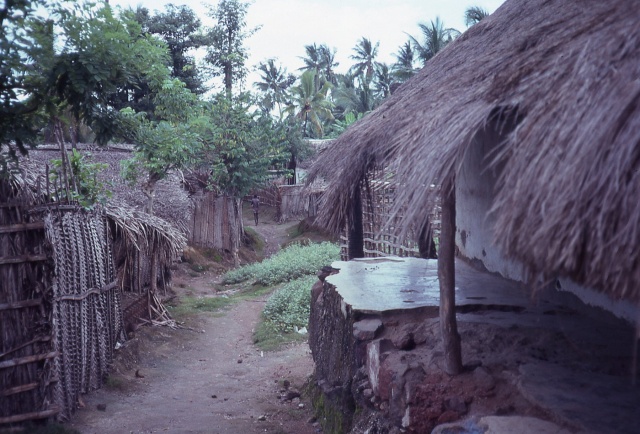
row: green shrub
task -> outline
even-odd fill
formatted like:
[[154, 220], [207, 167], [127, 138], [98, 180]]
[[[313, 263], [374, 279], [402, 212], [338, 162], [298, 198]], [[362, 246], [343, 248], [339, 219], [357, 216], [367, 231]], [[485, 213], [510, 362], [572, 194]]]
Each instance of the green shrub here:
[[293, 280], [308, 275], [313, 275], [324, 266], [330, 264], [334, 261], [339, 259], [339, 246], [328, 242], [304, 246], [298, 243], [293, 244], [282, 250], [277, 254], [261, 262], [244, 266], [226, 273], [222, 283], [229, 284], [237, 283], [252, 279], [254, 282], [265, 285], [272, 285]]
[[306, 276], [285, 284], [282, 288], [273, 293], [268, 299], [264, 309], [263, 314], [266, 320], [276, 326], [278, 330], [285, 331], [291, 331], [296, 327], [301, 328], [307, 326], [310, 312], [310, 305], [311, 289], [318, 277], [312, 276]]

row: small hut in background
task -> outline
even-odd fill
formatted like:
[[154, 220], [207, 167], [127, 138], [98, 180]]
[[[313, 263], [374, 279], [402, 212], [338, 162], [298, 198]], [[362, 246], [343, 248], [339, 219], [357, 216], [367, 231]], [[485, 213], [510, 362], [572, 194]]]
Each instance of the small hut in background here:
[[75, 409], [80, 395], [100, 387], [108, 371], [117, 343], [125, 340], [125, 323], [132, 322], [166, 320], [166, 313], [158, 298], [158, 290], [170, 282], [169, 266], [184, 246], [186, 240], [180, 231], [158, 218], [116, 207], [97, 207], [90, 211], [72, 203], [51, 200], [46, 181], [37, 170], [28, 170], [28, 163], [22, 173], [11, 179], [0, 181], [0, 385], [0, 426], [27, 421], [54, 417], [60, 420], [67, 419]]

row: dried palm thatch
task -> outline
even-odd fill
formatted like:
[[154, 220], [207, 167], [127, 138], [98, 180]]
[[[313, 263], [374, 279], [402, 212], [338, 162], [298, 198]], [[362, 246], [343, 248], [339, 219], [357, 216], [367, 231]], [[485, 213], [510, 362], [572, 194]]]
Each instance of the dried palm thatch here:
[[474, 138], [488, 123], [509, 119], [515, 128], [503, 136], [504, 142], [492, 159], [496, 167], [502, 167], [492, 210], [496, 218], [494, 229], [496, 243], [508, 257], [522, 261], [532, 272], [568, 276], [581, 283], [601, 289], [613, 297], [640, 301], [640, 163], [640, 3], [634, 0], [572, 2], [568, 0], [507, 0], [497, 11], [453, 42], [375, 111], [346, 131], [315, 165], [311, 178], [324, 174], [330, 182], [318, 220], [335, 231], [343, 226], [351, 200], [371, 167], [384, 166], [395, 172], [399, 191], [395, 211], [408, 210], [399, 232], [413, 224], [424, 225], [428, 208], [439, 192], [430, 185], [447, 185], [453, 181]]
[[121, 207], [110, 206], [106, 210], [106, 214], [114, 226], [115, 250], [114, 254], [118, 270], [118, 286], [123, 289], [123, 296], [135, 294], [132, 298], [134, 304], [141, 296], [146, 297], [145, 306], [147, 310], [145, 319], [139, 312], [132, 312], [131, 319], [127, 314], [129, 305], [125, 307], [125, 319], [127, 323], [141, 320], [148, 321], [154, 324], [175, 325], [159, 298], [157, 289], [159, 279], [165, 291], [169, 283], [164, 277], [171, 275], [169, 269], [181, 254], [186, 244], [186, 239], [181, 231], [162, 219], [148, 214]]
[[[105, 183], [108, 189], [113, 195], [109, 202], [120, 206], [125, 205], [132, 209], [143, 210], [147, 202], [142, 187], [144, 179], [140, 180], [134, 185], [130, 185], [121, 177], [120, 162], [132, 158], [133, 146], [129, 145], [116, 145], [104, 148], [85, 144], [77, 144], [78, 149], [82, 152], [88, 162], [105, 164], [108, 166], [98, 174], [99, 180]], [[185, 190], [181, 185], [184, 180], [180, 172], [172, 172], [164, 179], [157, 183], [155, 195], [156, 199], [155, 214], [174, 225], [186, 234], [190, 231], [191, 221], [190, 217], [193, 212], [193, 204]], [[39, 173], [41, 177], [41, 185], [44, 181], [44, 166], [53, 159], [60, 159], [60, 151], [58, 146], [50, 146], [40, 146], [36, 149], [29, 152], [29, 157], [20, 163], [32, 177]]]

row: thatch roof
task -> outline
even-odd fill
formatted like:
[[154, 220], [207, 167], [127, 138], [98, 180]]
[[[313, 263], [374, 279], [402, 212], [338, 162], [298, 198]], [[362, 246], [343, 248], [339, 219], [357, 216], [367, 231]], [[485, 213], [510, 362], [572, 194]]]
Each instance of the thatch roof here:
[[[120, 174], [120, 162], [133, 157], [131, 145], [120, 145], [105, 147], [98, 147], [79, 143], [78, 148], [89, 162], [107, 164], [107, 168], [98, 174], [100, 180], [107, 184], [107, 188], [113, 193], [109, 202], [116, 206], [125, 206], [139, 211], [143, 210], [147, 200], [142, 191], [141, 185], [145, 180], [139, 180], [136, 186], [130, 186], [122, 178]], [[171, 223], [185, 233], [189, 233], [193, 209], [193, 204], [186, 191], [182, 186], [182, 176], [172, 171], [167, 178], [158, 182], [156, 189], [154, 208], [154, 214]], [[36, 149], [30, 151], [28, 157], [20, 163], [29, 176], [44, 175], [44, 165], [54, 159], [60, 159], [60, 152], [57, 146], [41, 146]], [[69, 151], [71, 146], [67, 145]]]
[[517, 126], [507, 137], [494, 163], [504, 166], [494, 202], [496, 242], [507, 256], [524, 262], [533, 271], [553, 275], [567, 275], [582, 283], [604, 290], [613, 297], [640, 301], [640, 90], [640, 7], [638, 0], [587, 1], [553, 0], [507, 0], [494, 14], [474, 26], [437, 55], [424, 68], [377, 109], [342, 134], [331, 149], [323, 154], [312, 175], [332, 173], [319, 221], [335, 231], [343, 224], [352, 194], [373, 164], [391, 167], [396, 171], [396, 182], [400, 184], [395, 210], [408, 209], [402, 227], [425, 222], [424, 210], [438, 190], [426, 188], [433, 184], [444, 185], [454, 177], [474, 136], [492, 117], [517, 112]]

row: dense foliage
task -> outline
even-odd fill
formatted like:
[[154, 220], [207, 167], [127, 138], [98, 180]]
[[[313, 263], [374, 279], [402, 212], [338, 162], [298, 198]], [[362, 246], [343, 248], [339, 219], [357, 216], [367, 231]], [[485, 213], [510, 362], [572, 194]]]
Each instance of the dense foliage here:
[[313, 285], [318, 279], [314, 276], [305, 276], [289, 282], [284, 285], [270, 296], [263, 311], [264, 318], [275, 326], [280, 330], [285, 332], [300, 328], [306, 327], [308, 323], [310, 312], [311, 289]]
[[[100, 144], [114, 139], [130, 141], [136, 146], [134, 158], [125, 164], [122, 172], [129, 180], [144, 177], [145, 192], [152, 201], [155, 184], [173, 169], [199, 171], [210, 190], [239, 197], [263, 183], [270, 168], [294, 175], [298, 161], [309, 152], [304, 138], [334, 137], [377, 106], [426, 61], [459, 34], [438, 20], [420, 26], [422, 37], [412, 37], [399, 51], [394, 66], [377, 61], [379, 43], [363, 37], [356, 44], [346, 74], [337, 73], [336, 51], [325, 44], [306, 44], [299, 77], [289, 73], [271, 57], [257, 66], [262, 80], [254, 84], [258, 94], [240, 91], [248, 70], [245, 40], [259, 29], [248, 29], [246, 21], [250, 3], [240, 0], [220, 0], [208, 10], [214, 24], [206, 29], [190, 7], [168, 4], [162, 12], [151, 13], [145, 8], [113, 10], [107, 2], [24, 0], [4, 2], [0, 9], [0, 137], [0, 174], [6, 173], [10, 160], [47, 135], [64, 149], [66, 140], [74, 145], [82, 131]], [[470, 7], [465, 18], [470, 26], [485, 17], [485, 10]], [[204, 96], [209, 79], [220, 79], [223, 92]], [[196, 52], [203, 54], [197, 62]]]
[[324, 266], [330, 264], [334, 261], [339, 259], [339, 245], [328, 242], [304, 246], [298, 243], [293, 244], [282, 250], [275, 255], [261, 262], [244, 266], [226, 273], [223, 278], [223, 282], [227, 284], [243, 282], [249, 280], [253, 282], [265, 285], [272, 285], [293, 280], [306, 275], [313, 275]]

